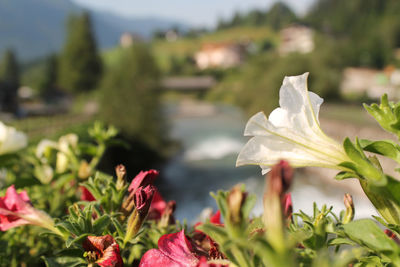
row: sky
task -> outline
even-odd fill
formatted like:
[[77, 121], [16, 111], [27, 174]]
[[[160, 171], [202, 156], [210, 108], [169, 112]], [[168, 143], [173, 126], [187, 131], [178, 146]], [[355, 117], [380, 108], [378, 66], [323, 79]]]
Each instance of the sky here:
[[[256, 8], [266, 9], [276, 1], [272, 0], [139, 0], [72, 0], [75, 2], [86, 7], [116, 13], [128, 17], [157, 17], [170, 18], [195, 26], [205, 26], [209, 27], [215, 25], [219, 18], [228, 18], [236, 11], [245, 11]], [[306, 11], [315, 0], [282, 0], [286, 3], [298, 14], [304, 14]]]

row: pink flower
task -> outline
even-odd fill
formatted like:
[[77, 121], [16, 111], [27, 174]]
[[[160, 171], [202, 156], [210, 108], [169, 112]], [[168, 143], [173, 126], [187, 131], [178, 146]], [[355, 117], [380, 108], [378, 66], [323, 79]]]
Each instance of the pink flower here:
[[195, 267], [227, 267], [229, 266], [228, 262], [227, 264], [217, 263], [214, 262], [210, 263], [208, 262], [206, 257], [202, 256], [204, 257], [201, 257], [199, 262], [197, 266]]
[[0, 230], [5, 231], [11, 228], [26, 224], [30, 224], [30, 222], [23, 219], [15, 215], [13, 215], [9, 212], [18, 213], [28, 213], [31, 206], [29, 198], [25, 190], [20, 193], [16, 192], [14, 185], [13, 185], [8, 188], [4, 197], [0, 197]]
[[83, 201], [96, 201], [95, 197], [94, 197], [88, 189], [85, 188], [87, 187], [81, 186], [80, 185], [81, 192], [82, 190], [81, 199]]
[[21, 225], [30, 224], [37, 225], [50, 230], [58, 234], [62, 234], [54, 227], [54, 225], [52, 218], [42, 211], [36, 209], [31, 205], [30, 200], [25, 190], [20, 193], [17, 193], [13, 184], [7, 190], [5, 196], [0, 198], [0, 230], [5, 231], [11, 228], [16, 227]]
[[170, 201], [167, 203], [162, 197], [158, 190], [155, 187], [155, 190], [152, 202], [150, 208], [149, 213], [147, 218], [150, 220], [160, 220], [163, 216], [167, 220], [166, 224], [173, 224], [175, 220], [173, 216], [173, 211], [174, 213], [176, 205], [175, 201]]
[[291, 193], [286, 193], [284, 196], [282, 205], [283, 207], [284, 218], [285, 218], [289, 221], [291, 221], [292, 220], [293, 206], [292, 202]]
[[[223, 225], [221, 222], [221, 215], [220, 210], [217, 210], [214, 214], [210, 216], [210, 223], [220, 226], [224, 226]], [[196, 229], [196, 227], [197, 227], [203, 224], [202, 222], [197, 222], [194, 227], [195, 229], [195, 232], [200, 233], [202, 233], [202, 231]]]
[[128, 189], [129, 192], [136, 191], [139, 187], [143, 186], [144, 187], [148, 185], [153, 183], [156, 178], [158, 177], [159, 173], [158, 171], [154, 170], [151, 170], [147, 171], [141, 171], [132, 181]]
[[93, 262], [97, 263], [100, 267], [122, 267], [123, 263], [122, 259], [120, 255], [119, 245], [115, 241], [111, 235], [107, 235], [103, 236], [88, 236], [86, 240], [83, 243], [83, 248], [85, 249], [87, 257], [89, 262]]
[[160, 267], [158, 266], [167, 267], [197, 267], [199, 262], [199, 253], [196, 248], [186, 237], [183, 230], [179, 232], [171, 234], [167, 234], [161, 237], [158, 242], [158, 249], [152, 249], [146, 252], [143, 256], [140, 262], [139, 267]]
[[[218, 244], [207, 235], [201, 231], [196, 228], [204, 223], [199, 222], [197, 223], [196, 223], [194, 227], [195, 231], [193, 238], [197, 245], [207, 252], [210, 259], [222, 259], [226, 257], [220, 252]], [[216, 213], [210, 216], [210, 223], [214, 224], [215, 225], [223, 227], [224, 226], [221, 222], [221, 214], [219, 209]]]

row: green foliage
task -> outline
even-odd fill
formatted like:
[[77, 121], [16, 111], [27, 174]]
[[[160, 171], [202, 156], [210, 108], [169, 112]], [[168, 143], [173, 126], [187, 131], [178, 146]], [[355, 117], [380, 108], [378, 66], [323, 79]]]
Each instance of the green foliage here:
[[[308, 55], [292, 54], [285, 57], [281, 57], [276, 54], [268, 52], [251, 58], [244, 66], [225, 75], [220, 83], [210, 91], [208, 98], [212, 100], [224, 101], [239, 105], [249, 114], [253, 114], [261, 110], [267, 113], [277, 106], [279, 89], [285, 72], [286, 76], [294, 75], [298, 75], [309, 70], [317, 74], [309, 77], [310, 88], [315, 92], [324, 98], [333, 99], [337, 97], [338, 93], [337, 89], [339, 85], [340, 73], [339, 69], [336, 65], [334, 60], [332, 54], [323, 49], [319, 49]], [[326, 49], [332, 49], [329, 45]]]
[[109, 70], [106, 75], [102, 83], [101, 90], [101, 105], [100, 114], [102, 119], [107, 123], [111, 123], [121, 130], [122, 134], [130, 139], [135, 139], [153, 148], [160, 148], [165, 138], [165, 131], [164, 122], [161, 112], [161, 105], [159, 97], [160, 92], [159, 77], [160, 79], [159, 71], [150, 52], [144, 44], [136, 44], [127, 49], [119, 64]]
[[43, 75], [39, 84], [39, 92], [41, 96], [48, 99], [55, 96], [56, 90], [57, 90], [58, 70], [58, 59], [56, 55], [51, 55], [46, 59], [43, 72]]
[[68, 20], [67, 29], [67, 38], [62, 52], [60, 58], [59, 66], [60, 70], [59, 77], [59, 84], [68, 91], [76, 93], [87, 91], [94, 89], [97, 85], [102, 73], [102, 63], [97, 51], [97, 47], [93, 32], [89, 14], [86, 12], [80, 15], [71, 15]]
[[395, 104], [389, 101], [386, 94], [381, 97], [381, 104], [378, 106], [375, 102], [369, 106], [364, 104], [365, 109], [369, 112], [369, 114], [373, 116], [383, 129], [387, 131], [396, 135], [400, 140], [400, 103]]
[[361, 245], [375, 252], [380, 256], [383, 257], [383, 261], [387, 261], [386, 257], [397, 267], [400, 263], [400, 247], [384, 233], [378, 225], [371, 220], [367, 219], [362, 220], [354, 221], [343, 226], [343, 230], [345, 234], [352, 240]]
[[14, 86], [18, 86], [19, 84], [19, 68], [16, 57], [13, 51], [9, 49], [9, 50], [5, 51], [5, 52], [1, 61], [0, 70], [0, 80], [6, 83], [10, 84]]
[[278, 30], [295, 22], [298, 20], [295, 14], [285, 3], [281, 2], [277, 2], [271, 6], [269, 10], [264, 11], [256, 9], [244, 14], [236, 12], [230, 20], [226, 21], [220, 20], [218, 23], [217, 29], [223, 29], [240, 26], [270, 26], [273, 30]]
[[18, 109], [18, 89], [20, 84], [19, 69], [18, 63], [15, 55], [12, 50], [6, 50], [0, 62], [0, 100], [3, 110], [7, 112], [11, 112], [16, 113]]
[[394, 63], [392, 49], [398, 46], [398, 38], [400, 31], [399, 23], [397, 15], [400, 10], [400, 6], [397, 1], [387, 0], [354, 0], [350, 1], [344, 0], [321, 0], [316, 2], [311, 10], [306, 17], [306, 21], [312, 25], [316, 29], [334, 36], [342, 42], [338, 50], [343, 50], [347, 55], [342, 59], [347, 62], [347, 65], [358, 66], [368, 66], [376, 68], [381, 68], [390, 63]]

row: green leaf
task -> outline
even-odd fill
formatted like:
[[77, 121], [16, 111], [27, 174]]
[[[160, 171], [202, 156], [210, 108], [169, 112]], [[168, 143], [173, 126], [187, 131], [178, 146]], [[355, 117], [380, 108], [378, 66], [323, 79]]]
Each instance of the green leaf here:
[[86, 233], [84, 234], [83, 234], [75, 238], [69, 237], [67, 241], [66, 242], [66, 246], [68, 249], [71, 245], [79, 242], [86, 238], [86, 237], [90, 235], [91, 234]]
[[58, 258], [53, 257], [51, 258], [43, 256], [41, 257], [47, 267], [72, 267], [85, 266], [88, 264], [87, 263], [83, 258], [75, 257], [56, 257]]
[[388, 101], [387, 95], [386, 94], [381, 97], [381, 103], [379, 106], [374, 103], [369, 106], [364, 103], [364, 107], [368, 112], [368, 113], [374, 117], [376, 121], [380, 124], [383, 129], [400, 137], [400, 108], [399, 104], [394, 105]]
[[366, 158], [364, 154], [358, 150], [356, 146], [351, 142], [349, 138], [345, 138], [343, 145], [345, 151], [348, 156], [354, 163], [358, 164], [362, 164], [363, 162]]
[[246, 197], [245, 201], [242, 206], [242, 211], [243, 217], [245, 220], [249, 217], [250, 213], [254, 207], [256, 202], [257, 198], [255, 194], [251, 194]]
[[345, 245], [355, 246], [356, 244], [356, 243], [348, 239], [344, 238], [332, 238], [334, 239], [330, 239], [327, 244], [328, 244], [328, 246]]
[[369, 140], [361, 140], [360, 143], [364, 150], [388, 157], [400, 163], [400, 147], [394, 142], [390, 140], [371, 141]]
[[214, 240], [218, 243], [221, 244], [227, 242], [229, 239], [229, 237], [224, 227], [217, 226], [213, 224], [209, 223], [205, 223], [201, 225], [196, 228], [208, 235]]
[[355, 145], [351, 142], [349, 138], [346, 138], [343, 145], [346, 153], [352, 161], [351, 163], [347, 162], [344, 162], [339, 165], [352, 169], [355, 173], [371, 182], [372, 183], [377, 186], [382, 186], [386, 185], [387, 181], [386, 177], [381, 170], [376, 167], [365, 155], [359, 141], [356, 137]]
[[64, 185], [71, 181], [75, 179], [75, 176], [72, 174], [69, 173], [62, 175], [58, 177], [55, 183], [55, 188], [58, 189], [62, 188]]
[[362, 220], [353, 221], [347, 224], [343, 225], [344, 232], [349, 238], [357, 243], [362, 246], [369, 248], [377, 253], [382, 254], [386, 256], [392, 260], [398, 263], [399, 259], [400, 247], [385, 234], [382, 229], [378, 227], [376, 223], [369, 219], [364, 219]]
[[93, 223], [93, 230], [94, 234], [98, 235], [103, 233], [105, 231], [109, 224], [110, 224], [111, 220], [109, 215], [103, 215]]
[[125, 236], [125, 232], [124, 229], [117, 219], [113, 218], [111, 218], [111, 220], [118, 233], [119, 236], [123, 238]]
[[353, 172], [341, 171], [343, 172], [339, 172], [334, 178], [337, 180], [342, 180], [350, 178], [355, 178], [358, 176]]

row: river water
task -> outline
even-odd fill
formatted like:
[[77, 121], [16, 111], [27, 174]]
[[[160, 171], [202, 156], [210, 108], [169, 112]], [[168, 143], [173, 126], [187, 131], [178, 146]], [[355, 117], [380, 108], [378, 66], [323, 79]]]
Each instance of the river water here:
[[[159, 186], [162, 193], [168, 200], [175, 200], [177, 203], [176, 218], [182, 221], [185, 217], [189, 223], [193, 223], [202, 211], [208, 207], [216, 209], [215, 201], [208, 193], [220, 190], [228, 190], [237, 183], [244, 183], [248, 192], [257, 194], [257, 202], [252, 214], [257, 215], [262, 213], [262, 197], [264, 189], [264, 179], [258, 166], [235, 167], [236, 157], [248, 138], [243, 136], [243, 132], [247, 118], [238, 108], [226, 105], [212, 105], [205, 103], [191, 101], [185, 104], [179, 104], [169, 103], [166, 108], [170, 124], [170, 134], [172, 138], [181, 142], [182, 148], [180, 152], [170, 160], [163, 170], [163, 178]], [[296, 171], [292, 193], [294, 211], [302, 210], [312, 215], [312, 206], [314, 201], [321, 204], [333, 205], [336, 213], [343, 209], [343, 195], [347, 190], [343, 188], [333, 187], [317, 177], [313, 177], [301, 171]], [[356, 217], [368, 217], [376, 213], [371, 205], [363, 196], [353, 196], [356, 206]]]

